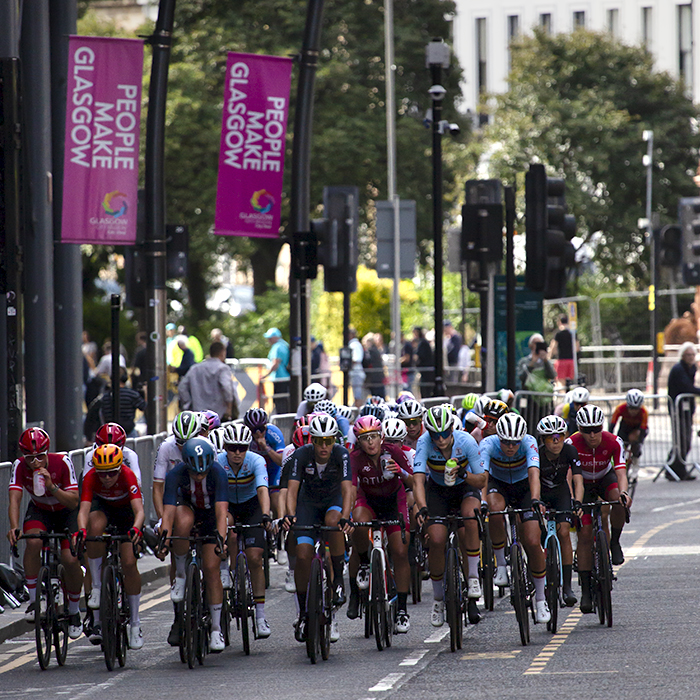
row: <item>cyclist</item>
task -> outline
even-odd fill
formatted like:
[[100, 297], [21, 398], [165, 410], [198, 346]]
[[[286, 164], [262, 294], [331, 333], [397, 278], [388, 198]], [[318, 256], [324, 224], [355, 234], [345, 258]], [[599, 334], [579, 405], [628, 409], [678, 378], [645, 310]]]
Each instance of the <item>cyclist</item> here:
[[93, 454], [96, 448], [101, 445], [110, 444], [117, 445], [121, 449], [123, 457], [123, 464], [133, 471], [137, 478], [139, 485], [141, 484], [141, 474], [138, 456], [136, 452], [126, 446], [127, 435], [122, 426], [116, 423], [105, 423], [95, 432], [95, 441], [93, 447], [86, 453], [85, 460], [85, 465], [82, 474], [83, 480], [93, 467]]
[[464, 419], [469, 411], [471, 411], [479, 397], [479, 395], [475, 393], [469, 393], [462, 398], [461, 406], [457, 413], [464, 426]]
[[644, 396], [640, 389], [633, 388], [628, 391], [625, 402], [620, 404], [616, 407], [610, 420], [609, 431], [613, 432], [619, 420], [620, 424], [617, 434], [625, 445], [629, 446], [629, 453], [638, 459], [641, 455], [642, 444], [648, 433], [648, 410], [643, 406]]
[[[223, 598], [223, 590], [220, 574], [220, 559], [226, 556], [229, 499], [227, 474], [223, 467], [217, 463], [215, 449], [207, 438], [195, 437], [186, 441], [182, 450], [182, 461], [166, 475], [163, 501], [164, 505], [162, 525], [162, 530], [175, 536], [188, 538], [195, 526], [199, 535], [206, 537], [218, 534], [224, 544], [219, 557], [214, 543], [205, 543], [202, 548], [202, 568], [206, 583], [207, 601], [211, 615], [210, 651], [217, 653], [223, 651], [225, 645], [220, 623]], [[167, 539], [164, 547], [156, 553], [163, 561], [168, 548], [172, 548], [175, 562], [176, 572], [170, 595], [173, 604], [181, 602], [184, 597], [188, 543], [183, 540], [173, 540]]]
[[463, 420], [464, 429], [469, 433], [473, 432], [476, 428], [483, 430], [486, 426], [486, 422], [483, 417], [485, 407], [490, 403], [491, 399], [485, 395], [479, 396], [471, 409], [465, 413]]
[[298, 406], [296, 414], [296, 419], [305, 416], [314, 411], [316, 402], [320, 401], [327, 398], [327, 389], [321, 384], [317, 382], [313, 382], [304, 389], [303, 394], [303, 399]]
[[[131, 541], [120, 544], [120, 555], [124, 576], [124, 591], [128, 599], [130, 612], [129, 645], [130, 649], [140, 649], [144, 645], [139, 613], [141, 580], [133, 547], [140, 541], [145, 517], [142, 495], [136, 474], [124, 463], [122, 450], [119, 446], [107, 443], [99, 446], [93, 452], [93, 469], [83, 477], [78, 518], [78, 531], [84, 540], [86, 536], [96, 537], [102, 534], [108, 525], [115, 526], [117, 535], [128, 535]], [[90, 640], [94, 643], [101, 639], [100, 611], [102, 562], [106, 548], [103, 542], [87, 542], [86, 549], [93, 586], [87, 604], [93, 612], [93, 628]]]
[[[332, 527], [339, 525], [343, 532], [327, 532], [333, 573], [333, 604], [340, 607], [345, 601], [343, 581], [344, 555], [345, 551], [343, 533], [351, 534], [350, 518], [353, 502], [352, 477], [347, 449], [336, 443], [338, 426], [334, 418], [326, 414], [319, 414], [312, 419], [309, 428], [312, 444], [298, 448], [291, 459], [287, 499], [287, 513], [284, 523], [285, 530], [294, 522], [302, 526], [321, 524]], [[295, 570], [295, 579], [299, 610], [295, 636], [297, 641], [305, 642], [307, 633], [306, 594], [313, 550], [314, 540], [307, 533], [297, 535], [297, 558]], [[335, 619], [331, 631], [331, 641], [337, 641], [339, 634]]]
[[[434, 603], [431, 614], [431, 625], [438, 627], [444, 624], [444, 556], [447, 537], [447, 525], [436, 523], [430, 525], [429, 518], [440, 517], [455, 514], [473, 518], [460, 523], [460, 545], [466, 557], [468, 566], [468, 608], [469, 618], [472, 623], [480, 621], [476, 601], [481, 595], [478, 573], [480, 545], [477, 522], [473, 517], [474, 509], [480, 507], [480, 491], [487, 483], [479, 459], [479, 449], [473, 437], [464, 431], [454, 431], [453, 413], [442, 405], [431, 408], [424, 416], [425, 433], [419, 438], [414, 462], [414, 498], [418, 509], [417, 520], [420, 527], [427, 519], [430, 544], [429, 557], [430, 578], [432, 582]], [[456, 460], [459, 470], [452, 486], [446, 485], [445, 478], [447, 460]]]
[[562, 416], [567, 422], [568, 430], [569, 435], [573, 435], [578, 429], [576, 421], [576, 416], [579, 409], [588, 403], [590, 396], [590, 392], [586, 387], [580, 386], [571, 390], [568, 395], [569, 400], [561, 406], [561, 409], [557, 408], [555, 413]]
[[[353, 512], [353, 521], [366, 522], [374, 519], [387, 520], [397, 520], [401, 514], [405, 525], [409, 523], [405, 486], [412, 486], [412, 474], [401, 445], [382, 441], [382, 425], [374, 416], [365, 416], [358, 419], [353, 427], [357, 440], [356, 447], [350, 454], [353, 484], [358, 491]], [[410, 569], [407, 544], [402, 541], [401, 527], [397, 524], [385, 527], [394, 566], [397, 594], [396, 630], [399, 634], [408, 632], [410, 624], [407, 608], [407, 600], [410, 583]], [[370, 580], [369, 574], [368, 529], [357, 527], [353, 532], [353, 553], [349, 565], [350, 587], [351, 593], [347, 613], [349, 619], [355, 619], [359, 612], [359, 590], [369, 588]]]
[[349, 421], [338, 413], [336, 405], [331, 401], [327, 399], [316, 402], [315, 411], [317, 413], [325, 413], [332, 416], [336, 421], [344, 439], [347, 437], [350, 431], [350, 425]]
[[[554, 415], [542, 417], [537, 426], [537, 432], [539, 437], [541, 500], [550, 508], [560, 511], [570, 511], [573, 497], [571, 483], [583, 485], [581, 465], [576, 449], [572, 444], [565, 442], [567, 434], [567, 423], [562, 417]], [[573, 562], [573, 553], [570, 535], [571, 515], [559, 512], [556, 517], [557, 523], [557, 535], [561, 546], [563, 581], [562, 589], [564, 601], [569, 608], [576, 604], [577, 600], [571, 586]]]
[[[217, 461], [225, 470], [228, 478], [229, 524], [262, 525], [262, 527], [244, 532], [246, 551], [251, 577], [256, 608], [257, 635], [262, 638], [268, 638], [271, 632], [265, 616], [265, 580], [263, 566], [263, 558], [265, 531], [271, 527], [270, 506], [270, 496], [268, 490], [268, 472], [263, 457], [249, 450], [252, 438], [251, 432], [248, 426], [234, 423], [226, 426], [223, 438], [225, 453], [218, 455]], [[232, 584], [227, 562], [223, 561], [221, 569], [221, 577], [224, 588], [230, 588]], [[229, 550], [233, 565], [235, 558], [235, 534], [229, 537]]]
[[[479, 447], [482, 468], [489, 473], [486, 499], [490, 512], [501, 511], [508, 506], [528, 511], [521, 514], [522, 530], [522, 540], [528, 559], [528, 565], [535, 585], [536, 621], [545, 624], [552, 618], [545, 598], [546, 578], [545, 556], [540, 541], [541, 530], [534, 509], [543, 507], [540, 500], [540, 462], [536, 439], [526, 433], [527, 426], [524, 419], [516, 413], [506, 413], [496, 423], [496, 434], [483, 439]], [[494, 583], [498, 586], [508, 585], [505, 555], [506, 532], [504, 515], [491, 515], [489, 521], [497, 567]]]
[[[28, 428], [21, 434], [18, 444], [22, 456], [14, 462], [9, 483], [8, 521], [10, 526], [7, 536], [11, 546], [15, 545], [19, 536], [20, 508], [24, 489], [30, 497], [23, 523], [23, 534], [36, 535], [42, 532], [76, 532], [79, 499], [78, 486], [72, 462], [67, 453], [49, 453], [50, 439], [48, 434], [40, 428]], [[61, 561], [65, 570], [65, 582], [68, 601], [69, 622], [68, 631], [71, 639], [76, 639], [82, 634], [82, 624], [80, 620], [79, 604], [83, 575], [79, 562], [70, 552], [68, 539], [61, 540]], [[24, 570], [29, 597], [29, 603], [23, 619], [33, 623], [35, 619], [37, 580], [41, 562], [41, 540], [28, 538], [23, 558]]]
[[339, 418], [343, 418], [348, 421], [348, 427], [352, 424], [355, 412], [353, 408], [343, 405], [339, 405], [341, 406], [337, 406], [337, 410], [336, 421]]
[[221, 426], [221, 420], [219, 415], [217, 412], [210, 409], [208, 409], [201, 412], [202, 416], [206, 421], [208, 425], [208, 432], [210, 433]]
[[[628, 481], [623, 457], [624, 447], [622, 440], [611, 433], [603, 430], [604, 414], [598, 406], [587, 404], [578, 411], [576, 419], [580, 431], [568, 438], [577, 450], [582, 466], [583, 482], [574, 492], [576, 502], [590, 503], [599, 498], [611, 501], [619, 501], [620, 505], [613, 506], [610, 516], [611, 533], [610, 548], [613, 565], [620, 565], [625, 561], [620, 542], [620, 536], [626, 520], [625, 507], [631, 506], [631, 499], [627, 493]], [[584, 513], [581, 518], [581, 528], [578, 535], [577, 557], [582, 596], [580, 606], [582, 613], [593, 613], [590, 585], [592, 562], [593, 530], [591, 513]]]
[[282, 456], [285, 446], [284, 435], [278, 427], [268, 422], [268, 415], [266, 411], [260, 408], [253, 408], [245, 412], [243, 419], [244, 424], [248, 427], [252, 437], [250, 444], [250, 451], [263, 457], [267, 466], [269, 496], [274, 516], [279, 518], [279, 484], [282, 461]]
[[508, 406], [503, 402], [497, 399], [492, 399], [485, 403], [483, 407], [483, 413], [482, 418], [484, 423], [483, 427], [476, 426], [471, 430], [471, 434], [479, 444], [484, 437], [496, 434], [496, 425], [501, 416], [509, 412]]
[[424, 408], [418, 401], [409, 398], [401, 402], [397, 412], [400, 419], [405, 423], [407, 430], [407, 435], [404, 440], [404, 444], [409, 447], [415, 449], [419, 438], [424, 433], [423, 420]]
[[[387, 417], [387, 412], [385, 404], [376, 404], [366, 403], [359, 407], [358, 418], [365, 416], [373, 416], [381, 422]], [[354, 448], [356, 440], [354, 432], [350, 431], [346, 437], [346, 444], [349, 450]]]

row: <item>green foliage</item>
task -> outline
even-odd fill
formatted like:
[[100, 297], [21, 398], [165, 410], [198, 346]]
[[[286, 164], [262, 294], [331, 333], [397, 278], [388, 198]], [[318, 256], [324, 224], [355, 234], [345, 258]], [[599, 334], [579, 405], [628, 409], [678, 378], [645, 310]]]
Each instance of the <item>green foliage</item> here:
[[678, 197], [698, 193], [691, 180], [697, 164], [700, 138], [695, 127], [698, 111], [684, 93], [683, 86], [664, 73], [654, 71], [652, 56], [643, 48], [626, 46], [608, 35], [579, 30], [571, 34], [548, 35], [538, 30], [513, 46], [509, 91], [498, 97], [493, 126], [488, 130], [486, 146], [495, 149], [491, 161], [492, 176], [513, 181], [513, 173], [525, 171], [529, 162], [544, 162], [550, 174], [565, 177], [567, 182], [567, 200], [577, 219], [579, 235], [586, 239], [596, 232], [602, 232], [596, 251], [596, 265], [606, 278], [633, 283], [646, 277], [647, 265], [643, 234], [637, 228], [637, 219], [645, 214], [645, 169], [641, 162], [647, 146], [642, 140], [643, 129], [654, 130], [654, 209], [664, 222], [675, 218]]
[[[111, 309], [109, 300], [94, 298], [83, 298], [83, 326], [89, 333], [91, 339], [97, 343], [100, 356], [103, 343], [111, 339]], [[135, 338], [138, 328], [131, 312], [122, 309], [120, 316], [120, 342], [125, 348], [128, 355], [127, 360], [131, 360], [136, 344]]]

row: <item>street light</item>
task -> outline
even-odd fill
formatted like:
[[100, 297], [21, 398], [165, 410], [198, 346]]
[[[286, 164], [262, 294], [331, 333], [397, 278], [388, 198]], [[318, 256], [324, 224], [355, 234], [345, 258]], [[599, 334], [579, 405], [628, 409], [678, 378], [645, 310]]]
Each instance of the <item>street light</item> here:
[[657, 252], [657, 239], [652, 220], [652, 175], [654, 134], [653, 130], [644, 130], [642, 136], [647, 145], [647, 152], [643, 157], [643, 164], [646, 168], [646, 216], [647, 236], [650, 247], [651, 284], [649, 288], [648, 307], [651, 315], [650, 330], [652, 349], [653, 389], [654, 394], [658, 393], [658, 377], [659, 373], [657, 343], [657, 315], [655, 298], [658, 286], [658, 276], [656, 256]]
[[433, 175], [433, 231], [434, 253], [434, 313], [435, 347], [434, 357], [435, 371], [433, 396], [444, 396], [442, 337], [443, 317], [443, 291], [442, 287], [443, 263], [442, 238], [443, 234], [442, 207], [442, 163], [441, 140], [445, 127], [441, 117], [442, 102], [446, 93], [445, 88], [441, 85], [442, 71], [450, 66], [450, 49], [441, 38], [435, 38], [426, 46], [426, 67], [430, 69], [432, 85], [428, 90], [432, 100], [432, 153]]

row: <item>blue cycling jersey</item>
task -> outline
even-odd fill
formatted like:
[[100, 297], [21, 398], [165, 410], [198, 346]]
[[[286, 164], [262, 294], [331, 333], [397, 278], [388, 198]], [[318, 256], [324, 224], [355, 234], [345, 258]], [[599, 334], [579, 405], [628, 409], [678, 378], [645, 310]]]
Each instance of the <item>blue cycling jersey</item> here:
[[339, 428], [343, 434], [343, 436], [347, 437], [350, 431], [350, 423], [345, 417], [336, 415], [335, 418]]
[[[424, 473], [437, 484], [444, 485], [444, 475], [446, 459], [432, 441], [428, 431], [420, 436], [417, 442], [413, 468], [414, 473]], [[465, 468], [473, 474], [480, 474], [484, 472], [479, 459], [479, 448], [475, 439], [469, 434], [463, 431], [454, 431], [451, 458], [456, 460], [459, 466]], [[461, 483], [465, 480], [458, 475], [456, 483]]]
[[[272, 424], [267, 424], [265, 432], [265, 442], [276, 452], [281, 453], [284, 449], [286, 445], [282, 431], [276, 426]], [[252, 440], [248, 451], [262, 456], [269, 470], [279, 470], [281, 465], [278, 465], [260, 448], [255, 440]]]
[[237, 475], [229, 464], [226, 453], [218, 455], [217, 461], [225, 470], [228, 480], [228, 502], [239, 504], [257, 497], [257, 489], [262, 486], [268, 487], [268, 474], [264, 459], [259, 455], [248, 451]]
[[483, 470], [489, 472], [495, 479], [508, 483], [515, 483], [528, 478], [528, 469], [533, 466], [539, 469], [540, 461], [536, 438], [530, 435], [526, 434], [522, 440], [515, 454], [511, 457], [507, 457], [501, 449], [500, 438], [496, 435], [492, 435], [483, 439], [479, 445], [479, 454]]
[[168, 473], [165, 479], [163, 501], [164, 505], [177, 505], [179, 497], [184, 501], [199, 509], [211, 509], [216, 502], [228, 502], [226, 472], [216, 461], [208, 471], [204, 480], [200, 481], [195, 480], [190, 473], [186, 464], [182, 461]]

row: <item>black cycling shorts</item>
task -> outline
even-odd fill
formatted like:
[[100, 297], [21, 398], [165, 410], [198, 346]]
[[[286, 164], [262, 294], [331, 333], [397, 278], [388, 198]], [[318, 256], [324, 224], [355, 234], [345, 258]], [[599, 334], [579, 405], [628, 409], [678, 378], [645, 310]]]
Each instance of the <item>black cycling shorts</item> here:
[[[438, 484], [432, 480], [428, 478], [426, 490], [426, 505], [428, 509], [428, 513], [430, 517], [444, 517], [450, 515], [462, 515], [461, 506], [464, 499], [471, 497], [481, 501], [481, 492], [469, 486], [465, 481], [450, 487]], [[475, 514], [468, 513], [469, 518]], [[463, 527], [464, 523], [460, 522], [459, 526]]]
[[[25, 533], [30, 530], [36, 529], [52, 533], [62, 533], [67, 531], [71, 534], [77, 532], [78, 528], [78, 508], [71, 510], [65, 508], [55, 511], [51, 511], [39, 508], [31, 500], [27, 507], [23, 523], [23, 532]], [[69, 547], [68, 539], [61, 540], [61, 546], [64, 550]]]
[[197, 535], [204, 537], [216, 537], [217, 532], [216, 511], [214, 507], [210, 508], [200, 508], [196, 507], [189, 502], [185, 501], [182, 505], [191, 509], [194, 514], [194, 523], [193, 527], [197, 530]]
[[504, 498], [506, 506], [518, 509], [529, 509], [520, 515], [524, 523], [537, 517], [531, 510], [532, 498], [529, 483], [529, 479], [523, 479], [514, 483], [509, 483], [501, 481], [489, 475], [487, 494], [498, 493]]
[[[571, 511], [572, 500], [569, 488], [568, 483], [562, 483], [553, 488], [547, 488], [543, 486], [541, 489], [541, 500], [550, 508], [559, 511]], [[556, 518], [557, 523], [565, 522], [572, 523], [572, 515], [569, 513], [557, 513]]]
[[[340, 491], [319, 502], [306, 500], [303, 488], [297, 501], [296, 514], [296, 525], [305, 526], [321, 525], [325, 523], [325, 519], [326, 513], [330, 510], [335, 510], [342, 513], [342, 495]], [[297, 544], [314, 544], [314, 537], [312, 532], [296, 531]]]
[[[257, 525], [261, 523], [263, 515], [257, 495], [255, 497], [239, 504], [229, 502], [229, 512], [233, 517], [234, 524]], [[264, 548], [265, 540], [265, 532], [262, 526], [260, 528], [250, 529], [246, 529], [243, 534], [246, 548], [253, 547]]]
[[92, 500], [90, 512], [102, 511], [107, 517], [107, 523], [115, 528], [118, 535], [127, 535], [129, 531], [134, 525], [134, 513], [130, 504], [122, 505], [115, 505], [106, 500], [96, 496]]
[[618, 488], [618, 484], [617, 475], [615, 469], [612, 469], [601, 478], [594, 481], [584, 481], [584, 492], [583, 503], [589, 503], [593, 502], [599, 498], [603, 500], [609, 500], [609, 492], [613, 489]]

